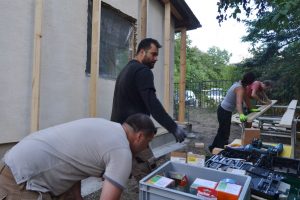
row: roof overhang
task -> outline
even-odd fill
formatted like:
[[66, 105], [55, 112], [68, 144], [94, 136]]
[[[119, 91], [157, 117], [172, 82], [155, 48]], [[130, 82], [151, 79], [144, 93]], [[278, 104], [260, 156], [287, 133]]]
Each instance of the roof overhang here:
[[201, 25], [199, 21], [194, 14], [190, 8], [186, 3], [185, 0], [159, 0], [163, 3], [171, 2], [171, 12], [174, 17], [175, 21], [175, 31], [177, 32], [181, 30], [182, 28], [186, 28], [188, 30], [193, 30], [201, 27]]

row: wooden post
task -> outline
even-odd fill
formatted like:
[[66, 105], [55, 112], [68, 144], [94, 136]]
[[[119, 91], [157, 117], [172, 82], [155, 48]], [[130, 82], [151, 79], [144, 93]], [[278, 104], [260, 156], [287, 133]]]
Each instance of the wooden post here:
[[165, 76], [164, 93], [164, 106], [166, 111], [169, 112], [170, 108], [170, 36], [171, 16], [171, 5], [170, 1], [166, 1], [165, 5], [165, 9], [164, 28], [164, 72]]
[[91, 53], [91, 67], [90, 80], [89, 101], [89, 113], [90, 117], [96, 117], [97, 103], [97, 86], [99, 74], [99, 69], [100, 41], [100, 32], [101, 12], [101, 0], [93, 0], [93, 5], [92, 24]]
[[181, 31], [181, 38], [180, 57], [180, 76], [179, 95], [179, 110], [178, 121], [180, 122], [184, 122], [185, 120], [185, 96], [186, 78], [186, 30], [187, 32], [186, 28], [182, 28]]
[[140, 23], [141, 33], [140, 37], [141, 35], [141, 39], [146, 38], [147, 32], [147, 0], [141, 0], [141, 18]]
[[33, 66], [32, 85], [32, 89], [31, 110], [31, 132], [36, 132], [39, 128], [39, 114], [40, 92], [40, 76], [41, 54], [41, 48], [42, 26], [42, 18], [43, 4], [43, 0], [36, 0], [35, 3], [35, 12], [34, 33], [34, 37], [33, 62]]

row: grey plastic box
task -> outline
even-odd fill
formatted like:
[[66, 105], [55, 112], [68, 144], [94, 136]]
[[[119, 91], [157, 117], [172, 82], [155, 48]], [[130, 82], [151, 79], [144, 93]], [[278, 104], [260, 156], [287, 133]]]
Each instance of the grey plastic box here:
[[186, 174], [189, 182], [188, 185], [189, 187], [196, 178], [200, 178], [218, 182], [219, 181], [225, 178], [230, 178], [236, 180], [237, 183], [243, 186], [242, 190], [239, 197], [239, 200], [250, 199], [250, 187], [251, 177], [243, 175], [238, 175], [203, 167], [199, 167], [186, 164], [168, 161], [157, 169], [142, 179], [139, 183], [139, 200], [183, 200], [189, 200], [200, 199], [195, 195], [168, 188], [163, 188], [152, 185], [147, 183], [150, 178], [157, 174], [163, 174], [169, 171], [174, 171]]

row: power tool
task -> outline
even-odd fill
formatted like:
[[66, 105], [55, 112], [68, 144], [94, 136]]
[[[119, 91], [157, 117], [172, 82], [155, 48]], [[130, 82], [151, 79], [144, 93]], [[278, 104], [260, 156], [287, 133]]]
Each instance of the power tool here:
[[263, 154], [274, 155], [278, 156], [283, 150], [283, 145], [284, 144], [280, 143], [275, 146], [269, 145], [264, 145], [261, 140], [254, 139], [252, 142], [252, 143], [242, 147], [230, 147], [230, 148], [239, 150], [248, 152], [252, 152], [254, 151]]
[[252, 144], [253, 147], [259, 149], [266, 149], [265, 151], [270, 154], [275, 155], [279, 156], [278, 155], [283, 151], [283, 144], [281, 143], [279, 143], [275, 146], [271, 145], [267, 145], [263, 144], [263, 142], [259, 139], [253, 139]]

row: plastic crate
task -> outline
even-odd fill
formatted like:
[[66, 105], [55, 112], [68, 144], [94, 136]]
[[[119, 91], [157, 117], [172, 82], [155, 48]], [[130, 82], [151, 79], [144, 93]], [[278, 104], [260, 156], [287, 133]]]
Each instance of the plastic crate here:
[[142, 179], [139, 183], [139, 200], [169, 200], [173, 199], [178, 200], [186, 199], [184, 200], [196, 199], [200, 199], [195, 195], [168, 188], [163, 188], [152, 185], [147, 183], [150, 178], [157, 174], [163, 174], [169, 171], [175, 171], [186, 174], [189, 181], [188, 186], [190, 186], [195, 178], [201, 178], [217, 182], [225, 178], [230, 178], [236, 180], [237, 183], [243, 186], [242, 190], [239, 197], [239, 200], [250, 199], [250, 184], [251, 178], [248, 176], [233, 174], [203, 167], [199, 167], [186, 164], [182, 163], [179, 163], [168, 161], [157, 169]]

